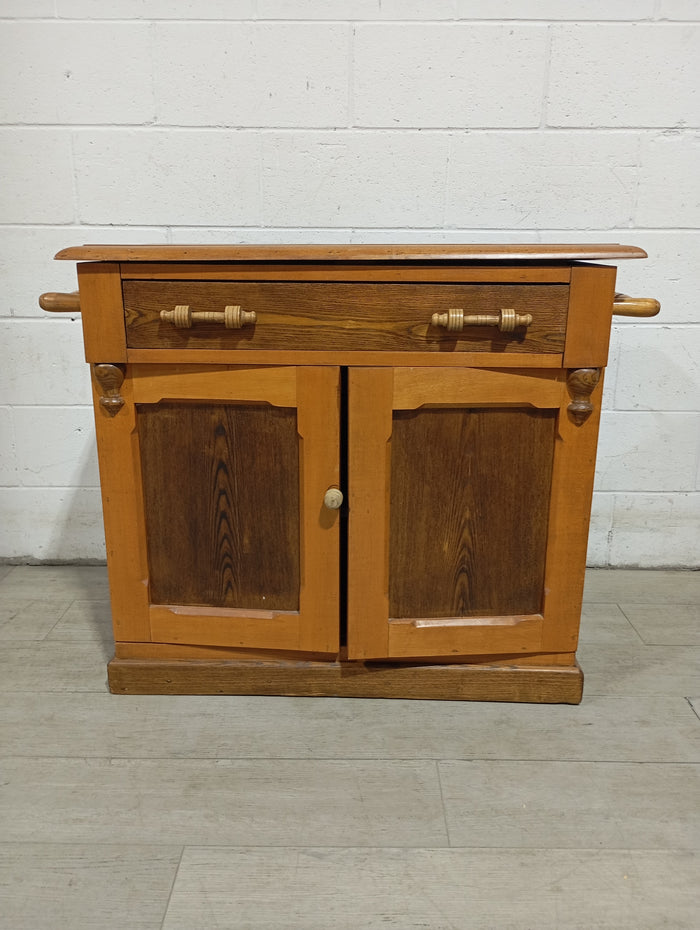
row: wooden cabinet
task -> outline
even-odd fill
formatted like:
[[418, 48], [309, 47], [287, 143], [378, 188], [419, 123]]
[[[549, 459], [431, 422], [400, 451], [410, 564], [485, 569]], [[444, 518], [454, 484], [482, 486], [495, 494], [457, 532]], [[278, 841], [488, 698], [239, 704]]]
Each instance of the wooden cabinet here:
[[[658, 304], [614, 297], [615, 268], [591, 261], [645, 256], [639, 249], [621, 246], [464, 247], [82, 247], [60, 252], [58, 258], [77, 259], [87, 359], [92, 368], [115, 642], [108, 680], [115, 692], [317, 694], [578, 702], [583, 681], [576, 655], [603, 372], [613, 310], [650, 315]], [[62, 309], [65, 299], [45, 294], [46, 309]]]

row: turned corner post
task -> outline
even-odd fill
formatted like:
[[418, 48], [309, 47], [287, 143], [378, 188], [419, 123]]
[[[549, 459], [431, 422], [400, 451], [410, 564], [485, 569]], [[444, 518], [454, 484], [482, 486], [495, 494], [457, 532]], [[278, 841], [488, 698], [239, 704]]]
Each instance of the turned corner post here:
[[92, 365], [94, 376], [102, 392], [99, 401], [101, 407], [111, 416], [116, 415], [125, 403], [120, 391], [125, 377], [125, 365], [99, 363]]
[[601, 372], [600, 368], [580, 368], [569, 371], [567, 378], [567, 387], [572, 400], [567, 409], [569, 414], [576, 425], [581, 426], [590, 416], [594, 409], [590, 399], [591, 394], [600, 380]]

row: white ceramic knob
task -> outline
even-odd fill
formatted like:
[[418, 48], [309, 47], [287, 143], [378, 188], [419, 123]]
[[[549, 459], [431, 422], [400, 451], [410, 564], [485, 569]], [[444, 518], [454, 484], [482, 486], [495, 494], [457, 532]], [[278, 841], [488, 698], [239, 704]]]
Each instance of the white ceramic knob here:
[[343, 494], [339, 488], [335, 487], [331, 487], [325, 492], [323, 501], [326, 508], [335, 510], [340, 508], [343, 502]]

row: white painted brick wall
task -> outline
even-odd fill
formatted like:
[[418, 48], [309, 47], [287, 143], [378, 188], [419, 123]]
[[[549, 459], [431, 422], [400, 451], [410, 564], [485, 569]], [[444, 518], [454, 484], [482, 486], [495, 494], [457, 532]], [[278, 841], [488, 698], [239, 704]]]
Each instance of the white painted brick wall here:
[[690, 0], [344, 0], [0, 0], [0, 557], [16, 559], [100, 559], [104, 556], [89, 388], [78, 320], [45, 316], [35, 302], [40, 291], [74, 289], [75, 267], [51, 261], [58, 248], [82, 242], [618, 241], [643, 246], [651, 259], [620, 264], [619, 289], [663, 301], [658, 321], [618, 321], [613, 329], [589, 553], [592, 565], [699, 566], [700, 557], [700, 91], [700, 2]]
[[3, 123], [48, 124], [103, 123], [108, 113], [110, 122], [122, 124], [142, 124], [153, 120], [154, 108], [151, 82], [144, 83], [141, 68], [131, 68], [132, 61], [147, 61], [150, 56], [149, 26], [145, 24], [16, 21], [3, 23], [2, 98], [0, 117]]
[[110, 216], [113, 223], [125, 226], [157, 223], [166, 227], [195, 222], [208, 225], [256, 226], [260, 224], [260, 135], [254, 132], [235, 132], [217, 129], [101, 129], [78, 129], [73, 133], [76, 209], [81, 222], [100, 225]]
[[[391, 128], [487, 126], [502, 127], [538, 127], [541, 121], [545, 83], [548, 28], [546, 24], [522, 24], [516, 29], [508, 24], [443, 23], [367, 24], [355, 27], [353, 48], [355, 121], [358, 126]], [[500, 61], [506, 62], [511, 87], [505, 94]]]
[[[637, 140], [633, 134], [606, 134], [602, 139], [597, 133], [529, 131], [485, 132], [454, 135], [449, 160], [445, 217], [447, 224], [469, 228], [471, 224], [489, 228], [530, 228], [536, 231], [544, 226], [553, 230], [584, 229], [593, 227], [613, 229], [627, 224], [634, 207]], [[555, 232], [556, 240], [567, 240], [562, 232]]]
[[551, 126], [598, 128], [602, 127], [623, 128], [700, 125], [700, 83], [698, 79], [698, 52], [700, 45], [700, 25], [644, 23], [563, 24], [552, 27], [550, 73], [546, 122]]
[[[199, 23], [196, 43], [190, 43], [191, 23], [158, 24], [153, 27], [153, 57], [156, 121], [161, 124], [189, 126], [262, 127], [346, 126], [348, 121], [348, 97], [350, 28], [347, 24], [325, 23], [225, 23]], [[173, 55], [173, 50], [187, 47], [187, 56]]]

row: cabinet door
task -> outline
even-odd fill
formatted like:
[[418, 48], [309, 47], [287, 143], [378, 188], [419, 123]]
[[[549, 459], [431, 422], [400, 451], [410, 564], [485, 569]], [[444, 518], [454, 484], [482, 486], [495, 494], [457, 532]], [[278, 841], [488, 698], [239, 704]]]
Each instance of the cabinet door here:
[[[349, 379], [349, 543], [348, 646], [350, 658], [475, 657], [574, 652], [578, 632], [597, 432], [597, 410], [580, 425], [570, 413], [566, 373], [476, 369], [386, 369], [353, 369]], [[600, 385], [592, 398], [596, 408]]]
[[324, 492], [339, 480], [339, 370], [331, 368], [133, 365], [122, 386], [123, 408], [111, 416], [97, 404], [98, 436], [116, 640], [299, 651], [334, 655], [338, 650], [339, 544], [338, 513], [323, 506]]

